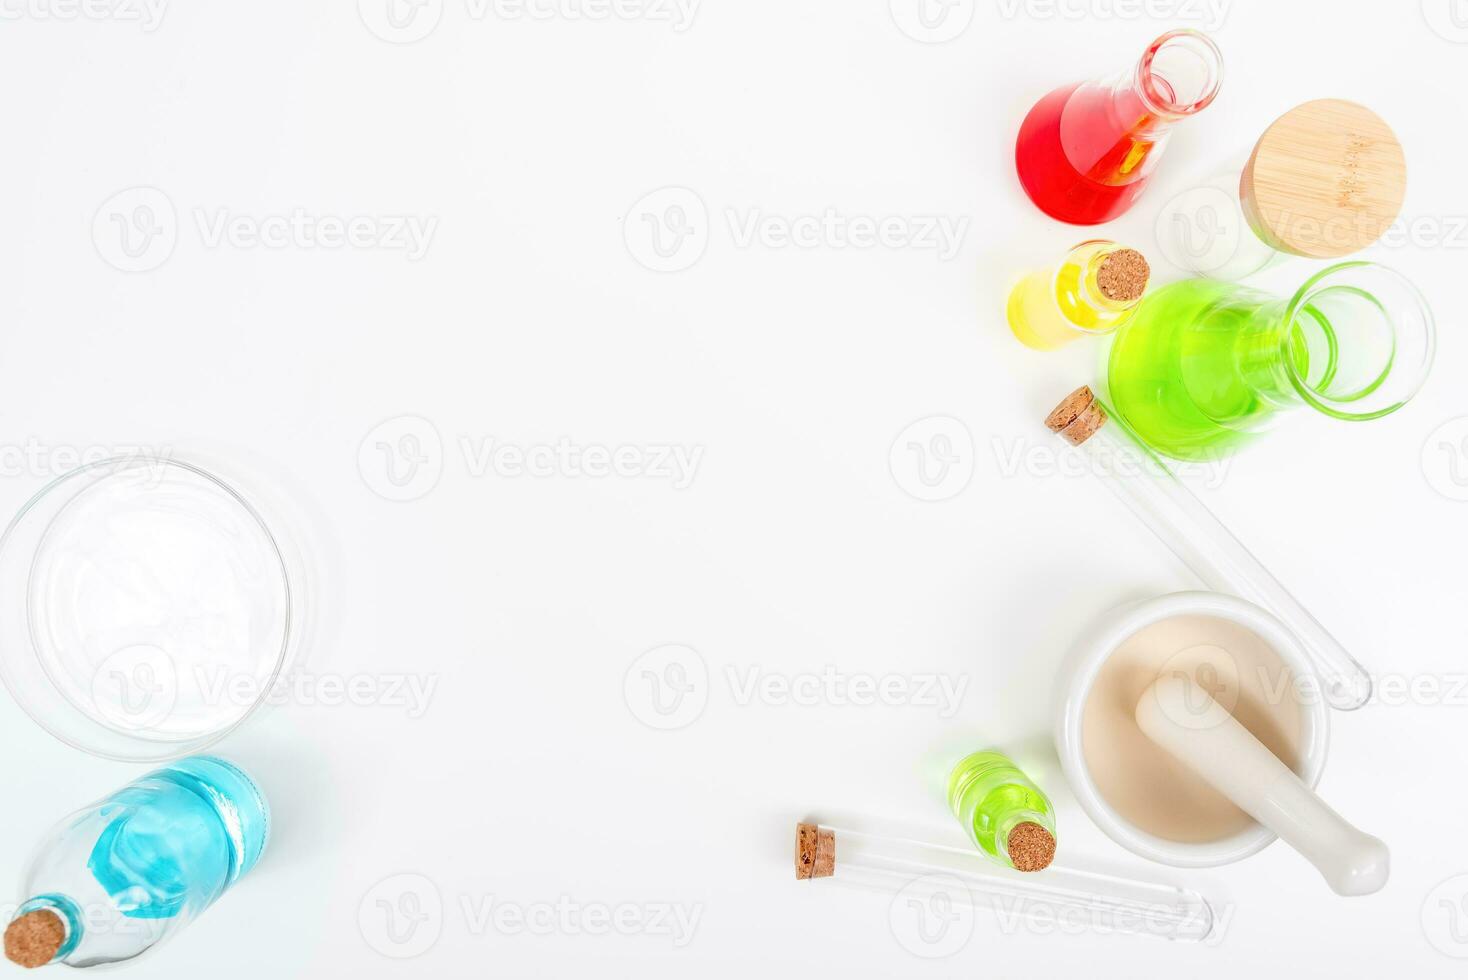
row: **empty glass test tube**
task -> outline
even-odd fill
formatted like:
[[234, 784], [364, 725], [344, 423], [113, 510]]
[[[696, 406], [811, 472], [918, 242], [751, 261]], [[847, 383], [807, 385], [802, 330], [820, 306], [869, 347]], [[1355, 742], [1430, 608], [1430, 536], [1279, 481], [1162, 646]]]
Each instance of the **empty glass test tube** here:
[[1345, 649], [1121, 420], [1107, 409], [1087, 386], [1074, 391], [1046, 418], [1046, 425], [1087, 456], [1090, 469], [1210, 588], [1242, 597], [1272, 612], [1298, 637], [1312, 658], [1326, 702], [1339, 710], [1353, 710], [1369, 701], [1373, 679]]
[[1152, 935], [1176, 941], [1202, 941], [1214, 931], [1214, 908], [1200, 893], [1175, 886], [1053, 865], [1043, 871], [1027, 874], [997, 867], [973, 850], [804, 822], [797, 827], [796, 872], [799, 879], [830, 878], [847, 886], [899, 896], [947, 917], [960, 908], [987, 908], [1009, 920], [1020, 919], [1049, 927], [1081, 928], [1102, 932]]

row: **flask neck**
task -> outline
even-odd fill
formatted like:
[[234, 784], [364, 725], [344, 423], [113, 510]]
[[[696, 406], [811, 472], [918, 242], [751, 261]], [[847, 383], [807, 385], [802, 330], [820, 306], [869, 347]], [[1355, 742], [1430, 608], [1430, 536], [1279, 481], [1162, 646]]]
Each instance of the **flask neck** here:
[[1289, 300], [1261, 304], [1240, 340], [1240, 365], [1260, 395], [1276, 405], [1305, 404], [1324, 415], [1343, 420], [1369, 420], [1392, 413], [1408, 402], [1424, 382], [1435, 352], [1435, 324], [1430, 310], [1417, 289], [1397, 273], [1370, 262], [1348, 262], [1327, 269], [1308, 280]]
[[1111, 78], [1079, 85], [1068, 98], [1060, 122], [1061, 141], [1072, 167], [1097, 183], [1122, 186], [1146, 178], [1153, 170], [1173, 125], [1201, 111], [1215, 99], [1222, 76], [1222, 62], [1217, 48], [1207, 36], [1195, 31], [1181, 30], [1166, 33], [1151, 44], [1138, 63]]
[[6, 932], [6, 954], [12, 961], [27, 967], [35, 967], [63, 961], [76, 950], [84, 935], [84, 916], [79, 905], [69, 897], [56, 892], [32, 897], [19, 906]]
[[1178, 30], [1162, 35], [1149, 46], [1137, 64], [1112, 81], [1114, 104], [1136, 119], [1131, 131], [1137, 135], [1164, 134], [1176, 123], [1200, 112], [1212, 102], [1218, 93], [1222, 78], [1222, 58], [1216, 46], [1204, 33], [1188, 30]]

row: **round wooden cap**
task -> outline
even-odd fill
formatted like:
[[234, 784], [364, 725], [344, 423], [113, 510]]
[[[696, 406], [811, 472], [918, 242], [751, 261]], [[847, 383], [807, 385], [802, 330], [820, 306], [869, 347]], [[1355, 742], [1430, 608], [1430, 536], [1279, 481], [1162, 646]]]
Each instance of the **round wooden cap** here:
[[1344, 100], [1327, 99], [1303, 103], [1276, 120], [1261, 137], [1243, 173], [1239, 194], [1247, 217], [1259, 237], [1277, 250], [1313, 258], [1338, 258], [1371, 246], [1397, 218], [1406, 192], [1406, 164], [1401, 145], [1387, 123], [1366, 107]]

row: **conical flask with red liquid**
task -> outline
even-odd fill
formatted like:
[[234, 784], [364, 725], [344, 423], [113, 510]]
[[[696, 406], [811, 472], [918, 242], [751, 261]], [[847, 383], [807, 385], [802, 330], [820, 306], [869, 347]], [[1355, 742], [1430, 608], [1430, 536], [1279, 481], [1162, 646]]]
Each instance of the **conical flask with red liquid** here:
[[1021, 126], [1016, 148], [1016, 163], [1021, 185], [1039, 208], [1054, 218], [1078, 225], [1098, 224], [1120, 216], [1129, 209], [1146, 187], [1174, 124], [1203, 110], [1217, 95], [1222, 75], [1222, 58], [1215, 43], [1205, 35], [1193, 30], [1174, 30], [1153, 41], [1138, 64], [1113, 78], [1062, 87], [1036, 103]]

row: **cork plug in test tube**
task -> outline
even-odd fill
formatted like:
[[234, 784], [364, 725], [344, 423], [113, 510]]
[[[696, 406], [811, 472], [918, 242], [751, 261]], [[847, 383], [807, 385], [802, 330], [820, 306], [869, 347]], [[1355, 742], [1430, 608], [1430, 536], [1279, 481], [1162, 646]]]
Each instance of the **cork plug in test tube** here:
[[1089, 467], [1134, 513], [1165, 544], [1212, 589], [1237, 595], [1271, 611], [1301, 640], [1317, 670], [1327, 702], [1336, 709], [1349, 710], [1361, 707], [1370, 697], [1373, 682], [1364, 669], [1339, 643], [1121, 420], [1110, 413], [1089, 387], [1081, 387], [1066, 397], [1045, 420], [1046, 426], [1087, 457]]

